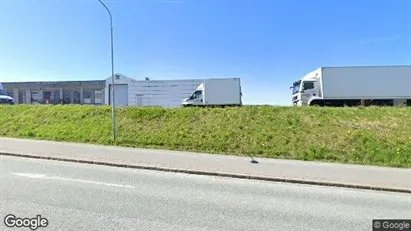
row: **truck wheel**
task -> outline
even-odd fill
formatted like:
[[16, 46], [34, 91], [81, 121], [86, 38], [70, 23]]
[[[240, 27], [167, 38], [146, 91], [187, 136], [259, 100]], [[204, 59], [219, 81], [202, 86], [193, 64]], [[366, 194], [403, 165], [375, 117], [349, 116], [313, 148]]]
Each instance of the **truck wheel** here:
[[308, 106], [320, 107], [323, 107], [324, 106], [323, 102], [319, 101], [315, 101], [311, 102], [312, 103]]

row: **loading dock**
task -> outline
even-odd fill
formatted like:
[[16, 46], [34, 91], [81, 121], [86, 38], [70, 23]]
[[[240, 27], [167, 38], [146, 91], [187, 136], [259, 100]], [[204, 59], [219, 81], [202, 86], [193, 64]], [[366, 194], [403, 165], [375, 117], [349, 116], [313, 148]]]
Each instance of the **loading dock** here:
[[[3, 85], [8, 95], [14, 98], [16, 104], [104, 104], [104, 102], [101, 98], [101, 92], [103, 92], [105, 87], [105, 81], [61, 81], [59, 82], [5, 82]], [[99, 100], [95, 100], [97, 94]]]

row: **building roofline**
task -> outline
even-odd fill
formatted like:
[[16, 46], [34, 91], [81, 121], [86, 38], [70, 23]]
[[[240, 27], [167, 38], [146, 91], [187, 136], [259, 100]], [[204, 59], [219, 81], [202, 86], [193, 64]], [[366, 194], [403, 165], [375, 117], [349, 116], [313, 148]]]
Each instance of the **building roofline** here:
[[201, 80], [199, 81], [214, 79], [240, 79], [241, 81], [241, 77], [205, 77], [203, 78], [186, 78], [168, 79], [152, 79], [146, 80], [142, 79], [132, 78], [137, 82], [145, 82], [166, 81], [194, 81]]
[[20, 81], [8, 82], [0, 82], [3, 84], [46, 84], [63, 83], [87, 83], [96, 82], [100, 82], [104, 83], [106, 81], [104, 80], [73, 80], [67, 81], [63, 80], [61, 81], [26, 81], [18, 82]]

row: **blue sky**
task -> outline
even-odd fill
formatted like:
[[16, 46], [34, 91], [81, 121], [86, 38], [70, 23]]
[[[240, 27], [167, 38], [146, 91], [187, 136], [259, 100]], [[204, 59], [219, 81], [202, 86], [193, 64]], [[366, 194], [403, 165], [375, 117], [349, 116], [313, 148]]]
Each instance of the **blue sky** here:
[[[192, 0], [111, 0], [106, 2], [114, 16], [115, 50], [115, 71], [134, 78], [171, 79], [241, 76], [245, 103], [287, 105], [292, 102], [289, 87], [292, 81], [321, 66], [374, 65], [411, 64], [411, 0], [362, 0], [358, 1], [348, 0]], [[110, 75], [110, 40], [108, 15], [97, 0], [0, 0], [0, 81], [75, 80], [104, 79]]]

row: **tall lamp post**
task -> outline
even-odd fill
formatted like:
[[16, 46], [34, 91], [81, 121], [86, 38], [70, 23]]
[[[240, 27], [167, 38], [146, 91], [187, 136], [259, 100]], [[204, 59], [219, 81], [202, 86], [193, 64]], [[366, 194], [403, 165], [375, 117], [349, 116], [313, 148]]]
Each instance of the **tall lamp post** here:
[[110, 100], [110, 102], [112, 105], [112, 120], [113, 138], [115, 142], [117, 137], [116, 130], [116, 116], [115, 101], [114, 88], [115, 84], [114, 67], [113, 40], [113, 29], [112, 16], [110, 11], [108, 7], [100, 0], [98, 0], [101, 4], [107, 11], [109, 15], [110, 19], [111, 37], [111, 67], [112, 77], [111, 96], [112, 100]]

